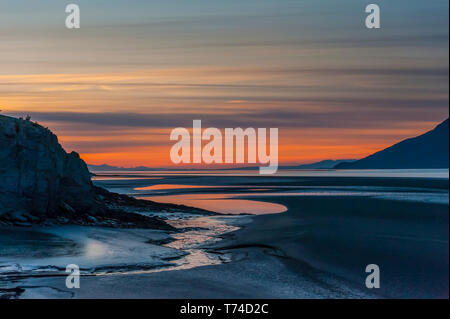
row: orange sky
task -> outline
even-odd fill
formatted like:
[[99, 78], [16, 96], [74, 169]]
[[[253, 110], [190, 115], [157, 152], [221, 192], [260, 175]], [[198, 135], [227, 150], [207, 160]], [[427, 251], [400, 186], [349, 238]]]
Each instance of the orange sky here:
[[[67, 151], [77, 151], [90, 164], [107, 164], [126, 167], [139, 166], [163, 167], [172, 165], [169, 155], [173, 142], [169, 140], [171, 129], [180, 126], [191, 127], [194, 119], [204, 120], [203, 129], [209, 126], [226, 127], [279, 127], [279, 164], [307, 163], [327, 159], [358, 159], [406, 138], [418, 135], [432, 128], [448, 115], [448, 110], [437, 106], [430, 109], [414, 107], [404, 115], [395, 104], [427, 100], [433, 101], [445, 98], [445, 94], [400, 91], [391, 93], [390, 99], [367, 99], [363, 96], [372, 90], [363, 87], [372, 85], [383, 77], [362, 74], [354, 79], [354, 75], [340, 76], [347, 79], [346, 85], [353, 88], [342, 91], [351, 93], [352, 99], [347, 99], [342, 92], [329, 91], [325, 87], [335, 80], [336, 76], [308, 71], [300, 72], [293, 78], [289, 71], [262, 72], [257, 69], [232, 69], [223, 70], [215, 68], [179, 69], [170, 68], [131, 72], [97, 74], [46, 74], [0, 75], [0, 82], [6, 83], [3, 88], [10, 86], [12, 91], [2, 96], [0, 101], [7, 114], [18, 115], [31, 114], [33, 118], [54, 131]], [[364, 110], [360, 103], [370, 103]], [[315, 93], [321, 87], [324, 93]], [[314, 89], [305, 88], [312, 85]]]
[[43, 1], [31, 8], [28, 0], [16, 0], [0, 11], [0, 110], [6, 115], [23, 116], [27, 114], [56, 133], [67, 151], [76, 150], [90, 164], [106, 164], [130, 167], [142, 165], [160, 167], [171, 166], [169, 151], [174, 142], [169, 140], [170, 131], [177, 127], [191, 127], [194, 119], [202, 120], [203, 127], [279, 128], [279, 164], [297, 164], [329, 159], [361, 158], [401, 140], [427, 131], [448, 117], [449, 86], [448, 39], [448, 0], [437, 0], [432, 3], [421, 1], [383, 1], [383, 26], [375, 31], [364, 27], [364, 5], [351, 1], [249, 1], [245, 0], [213, 1], [177, 1], [177, 5], [169, 5], [167, 1], [108, 1], [108, 9], [94, 1], [81, 1], [82, 28], [68, 31], [64, 25], [64, 11], [52, 1]]
[[[430, 126], [419, 129], [416, 127], [385, 130], [381, 133], [370, 130], [355, 130], [349, 129], [337, 131], [327, 129], [313, 130], [280, 130], [279, 144], [279, 161], [283, 164], [309, 163], [326, 159], [354, 159], [361, 158], [386, 147], [402, 139], [420, 134], [432, 127], [435, 123], [429, 123]], [[175, 143], [168, 140], [164, 145], [140, 146], [122, 146], [94, 149], [90, 152], [81, 153], [82, 158], [89, 163], [97, 165], [107, 163], [111, 165], [128, 167], [133, 166], [152, 166], [161, 167], [172, 166], [169, 154], [171, 146]], [[93, 138], [60, 136], [60, 140], [67, 150], [75, 149], [78, 141], [89, 141], [96, 145], [106, 144], [112, 139], [107, 137], [97, 137]], [[126, 145], [129, 140], [139, 141], [134, 132], [131, 136], [113, 137], [113, 141]], [[152, 132], [145, 130], [137, 134], [142, 141], [152, 140]], [[169, 136], [171, 130], [167, 129], [165, 133]], [[163, 134], [164, 130], [157, 132]]]
[[[400, 90], [392, 92], [389, 98], [378, 99], [371, 97], [375, 83], [382, 80], [385, 75], [338, 75], [341, 79], [346, 78], [345, 89], [333, 91], [327, 89], [338, 78], [323, 71], [299, 71], [293, 76], [288, 70], [222, 69], [212, 68], [187, 68], [152, 69], [144, 71], [85, 74], [40, 74], [0, 75], [0, 83], [4, 82], [3, 89], [10, 87], [11, 91], [1, 97], [2, 108], [13, 115], [31, 114], [33, 119], [53, 130], [67, 151], [77, 151], [90, 164], [107, 164], [126, 167], [141, 166], [163, 167], [172, 165], [169, 155], [173, 142], [169, 140], [170, 131], [177, 126], [191, 127], [194, 119], [204, 120], [203, 128], [214, 126], [222, 129], [226, 127], [277, 127], [279, 131], [279, 164], [307, 163], [327, 159], [359, 159], [405, 138], [415, 136], [431, 129], [448, 115], [448, 110], [439, 106], [430, 108], [416, 106], [403, 113], [404, 103], [437, 103], [446, 98], [445, 94], [431, 92]], [[347, 98], [343, 93], [348, 93], [352, 98]]]

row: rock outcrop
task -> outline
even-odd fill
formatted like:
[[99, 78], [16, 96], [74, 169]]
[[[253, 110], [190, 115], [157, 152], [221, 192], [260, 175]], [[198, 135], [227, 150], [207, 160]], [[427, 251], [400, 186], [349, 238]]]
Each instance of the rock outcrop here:
[[135, 200], [124, 195], [114, 194], [93, 185], [91, 181], [91, 176], [85, 163], [75, 151], [69, 154], [61, 147], [56, 136], [50, 130], [28, 120], [14, 118], [0, 115], [0, 223], [26, 226], [32, 223], [68, 223], [122, 227], [136, 227], [173, 229], [159, 218], [152, 218], [130, 212], [130, 205], [141, 209], [146, 206], [155, 211], [180, 208], [167, 205]]
[[56, 136], [49, 130], [37, 124], [27, 120], [17, 119], [0, 115], [0, 206], [0, 214], [11, 213], [18, 216], [21, 212], [28, 213], [41, 217], [54, 217], [62, 207], [68, 207], [89, 208], [94, 199], [93, 186], [90, 179], [90, 174], [85, 164], [75, 152], [67, 154], [60, 145]]

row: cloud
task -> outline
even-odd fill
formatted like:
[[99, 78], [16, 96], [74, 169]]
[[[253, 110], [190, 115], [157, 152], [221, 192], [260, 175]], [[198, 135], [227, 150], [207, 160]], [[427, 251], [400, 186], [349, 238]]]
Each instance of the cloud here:
[[[353, 128], [387, 128], [411, 122], [438, 122], [448, 116], [448, 108], [442, 109], [443, 104], [448, 106], [448, 100], [435, 101], [435, 109], [430, 105], [430, 101], [422, 101], [421, 107], [417, 101], [402, 101], [402, 107], [393, 109], [387, 107], [383, 110], [378, 108], [357, 112], [355, 110], [311, 111], [276, 109], [234, 111], [230, 112], [197, 114], [193, 113], [134, 113], [112, 112], [101, 113], [61, 112], [43, 112], [9, 113], [9, 115], [18, 116], [30, 114], [33, 120], [44, 123], [51, 122], [72, 125], [75, 130], [78, 126], [84, 129], [104, 131], [101, 127], [107, 127], [111, 129], [142, 128], [162, 128], [191, 127], [194, 119], [201, 119], [204, 127], [208, 126], [221, 128], [230, 127], [263, 127], [294, 128], [336, 128], [340, 129]], [[412, 102], [416, 103], [416, 107], [410, 107]], [[378, 101], [370, 101], [375, 104]], [[354, 103], [353, 99], [348, 101]]]

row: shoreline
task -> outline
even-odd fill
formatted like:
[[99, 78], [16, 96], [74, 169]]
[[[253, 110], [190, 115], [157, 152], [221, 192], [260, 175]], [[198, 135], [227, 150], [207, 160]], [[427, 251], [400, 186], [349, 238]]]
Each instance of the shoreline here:
[[[133, 272], [81, 277], [81, 289], [70, 290], [65, 287], [64, 277], [45, 277], [25, 279], [20, 284], [7, 289], [26, 289], [20, 293], [20, 298], [54, 297], [59, 298], [273, 298], [448, 298], [448, 203], [393, 199], [388, 197], [354, 196], [267, 196], [261, 194], [257, 196], [242, 197], [284, 205], [289, 209], [285, 213], [261, 215], [227, 215], [201, 216], [196, 218], [221, 220], [239, 229], [216, 236], [214, 241], [195, 242], [196, 248], [221, 259], [217, 264], [201, 265], [186, 268], [182, 257], [172, 260], [181, 264], [159, 271], [150, 269]], [[365, 266], [372, 263], [379, 264], [381, 272], [381, 289], [373, 290], [365, 288]], [[445, 183], [432, 181], [429, 190], [433, 190], [437, 182], [439, 193], [445, 190]], [[155, 239], [154, 244], [164, 247], [171, 244], [163, 238]], [[393, 184], [419, 185], [417, 180], [397, 181]], [[181, 214], [172, 216], [182, 224], [186, 222]], [[185, 225], [194, 233], [200, 229]], [[177, 232], [173, 234], [183, 236], [183, 232]], [[117, 229], [118, 232], [134, 230]], [[391, 185], [384, 180], [385, 187]]]
[[[242, 229], [230, 234], [229, 241], [225, 240], [219, 243], [216, 248], [222, 250], [250, 247], [254, 246], [269, 249], [280, 253], [280, 258], [286, 258], [286, 266], [296, 271], [296, 267], [304, 267], [341, 278], [349, 285], [364, 292], [383, 298], [448, 298], [449, 294], [448, 280], [449, 276], [448, 265], [449, 258], [448, 203], [436, 203], [401, 201], [384, 198], [339, 197], [325, 196], [319, 198], [306, 196], [300, 200], [287, 197], [261, 197], [257, 200], [273, 202], [288, 206], [288, 214], [254, 216], [254, 222]], [[365, 266], [372, 263], [379, 264], [383, 278], [383, 285], [378, 291], [365, 288]], [[363, 211], [367, 216], [359, 216]]]
[[[34, 298], [47, 297], [46, 293], [40, 290], [44, 288], [54, 293], [58, 292], [58, 298], [107, 298], [210, 298], [286, 298], [290, 299], [301, 298], [378, 298], [379, 296], [359, 290], [338, 276], [315, 269], [307, 264], [293, 259], [271, 246], [259, 244], [242, 244], [235, 236], [240, 233], [245, 235], [248, 229], [254, 224], [258, 224], [259, 216], [240, 216], [233, 222], [241, 227], [237, 230], [220, 236], [222, 240], [212, 244], [201, 245], [201, 248], [218, 255], [230, 254], [230, 261], [214, 265], [202, 266], [186, 269], [167, 268], [163, 271], [154, 270], [123, 273], [91, 275], [80, 277], [81, 289], [70, 290], [64, 287], [64, 277], [43, 277], [24, 280], [22, 285], [13, 289], [25, 289], [19, 298]], [[290, 267], [295, 264], [294, 268]]]
[[[53, 283], [41, 286], [55, 291], [52, 287], [57, 286], [56, 290], [61, 292], [60, 296], [53, 296], [64, 298], [66, 290], [64, 286], [66, 276], [65, 265], [74, 263], [80, 265], [81, 279], [92, 277], [96, 278], [148, 274], [222, 264], [230, 261], [229, 254], [209, 251], [208, 246], [220, 240], [224, 233], [238, 229], [238, 225], [249, 222], [247, 216], [223, 216], [219, 215], [209, 216], [181, 212], [167, 215], [165, 221], [178, 231], [174, 232], [154, 229], [130, 229], [72, 225], [20, 228], [5, 226], [0, 227], [0, 241], [2, 245], [0, 252], [0, 298], [40, 298], [40, 293], [36, 294], [36, 281], [47, 280]], [[161, 212], [152, 214], [159, 216]], [[72, 292], [71, 298], [77, 294]], [[5, 263], [5, 255], [7, 260], [12, 260]]]

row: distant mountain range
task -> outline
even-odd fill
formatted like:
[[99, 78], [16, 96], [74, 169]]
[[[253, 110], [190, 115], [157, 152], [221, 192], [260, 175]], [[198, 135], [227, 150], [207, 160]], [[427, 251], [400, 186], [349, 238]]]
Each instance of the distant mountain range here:
[[[402, 141], [390, 147], [359, 160], [351, 159], [331, 160], [329, 159], [307, 164], [284, 166], [279, 167], [280, 170], [287, 169], [302, 169], [306, 170], [317, 169], [402, 169], [425, 168], [449, 168], [449, 120], [447, 119], [432, 130], [422, 135]], [[120, 167], [104, 164], [102, 165], [88, 165], [89, 171], [164, 171], [197, 170], [201, 171], [203, 169], [175, 168], [154, 168], [143, 166], [134, 167], [130, 168]], [[230, 168], [226, 170], [256, 170], [260, 167], [240, 167], [238, 168]]]
[[301, 169], [331, 169], [338, 165], [342, 163], [351, 163], [357, 160], [353, 159], [343, 159], [341, 160], [325, 160], [313, 163], [300, 165], [292, 168]]
[[121, 167], [113, 166], [106, 164], [98, 165], [94, 165], [88, 164], [88, 167], [90, 171], [149, 171], [162, 170], [143, 166], [141, 166], [130, 168]]
[[[203, 169], [176, 168], [154, 168], [143, 166], [131, 167], [129, 168], [113, 166], [106, 164], [100, 165], [88, 165], [89, 171], [164, 171], [169, 170], [173, 171], [186, 170], [201, 170]], [[306, 164], [289, 166], [280, 166], [279, 169], [331, 169], [338, 164], [343, 163], [349, 163], [357, 160], [353, 159], [345, 159], [341, 160], [324, 160], [317, 162], [310, 163]], [[216, 169], [219, 170], [258, 170], [260, 167], [255, 167], [250, 167], [229, 168], [225, 169]], [[215, 170], [209, 168], [206, 170]]]
[[449, 118], [430, 131], [422, 135], [402, 141], [392, 146], [357, 161], [350, 163], [341, 163], [336, 165], [334, 169], [405, 169], [436, 168], [449, 168]]

